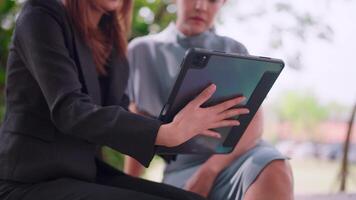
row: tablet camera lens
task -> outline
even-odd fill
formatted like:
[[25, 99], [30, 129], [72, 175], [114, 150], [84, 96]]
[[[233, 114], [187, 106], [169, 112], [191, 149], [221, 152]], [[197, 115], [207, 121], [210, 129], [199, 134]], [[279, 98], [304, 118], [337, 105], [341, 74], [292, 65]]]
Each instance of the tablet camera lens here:
[[200, 68], [206, 67], [204, 66], [206, 65], [208, 61], [208, 57], [209, 56], [203, 55], [199, 54], [201, 55], [196, 55], [193, 60], [193, 65], [194, 63], [195, 67]]

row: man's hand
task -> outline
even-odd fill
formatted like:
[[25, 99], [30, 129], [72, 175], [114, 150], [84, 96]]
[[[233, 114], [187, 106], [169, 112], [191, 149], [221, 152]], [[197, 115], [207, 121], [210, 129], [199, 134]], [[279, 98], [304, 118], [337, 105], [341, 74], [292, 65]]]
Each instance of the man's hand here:
[[203, 167], [200, 167], [193, 175], [190, 179], [188, 179], [184, 188], [184, 189], [198, 194], [204, 197], [207, 197], [209, 194], [213, 186], [213, 184], [218, 174], [218, 173]]

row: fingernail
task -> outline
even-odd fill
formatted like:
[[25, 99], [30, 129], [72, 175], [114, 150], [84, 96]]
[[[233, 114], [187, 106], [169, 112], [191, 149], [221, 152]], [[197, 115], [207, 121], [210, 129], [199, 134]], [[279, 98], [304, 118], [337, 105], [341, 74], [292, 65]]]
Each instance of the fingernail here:
[[210, 85], [209, 85], [207, 89], [208, 89], [208, 92], [213, 92], [215, 90], [215, 86], [216, 85], [212, 84]]

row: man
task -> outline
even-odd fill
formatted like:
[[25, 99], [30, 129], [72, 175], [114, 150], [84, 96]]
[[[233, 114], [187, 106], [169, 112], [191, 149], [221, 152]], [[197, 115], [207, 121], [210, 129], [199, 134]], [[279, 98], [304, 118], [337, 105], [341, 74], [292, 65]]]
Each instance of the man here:
[[[176, 160], [169, 163], [164, 172], [164, 182], [179, 187], [192, 191], [213, 200], [232, 199], [257, 200], [261, 199], [274, 200], [288, 200], [293, 199], [293, 186], [292, 175], [289, 165], [284, 156], [266, 142], [262, 141], [261, 137], [263, 130], [262, 114], [259, 110], [253, 120], [233, 152], [227, 155], [178, 155]], [[130, 68], [129, 91], [131, 102], [130, 110], [137, 113], [154, 116], [158, 116], [160, 111], [168, 97], [171, 88], [179, 71], [179, 65], [187, 49], [191, 47], [197, 47], [241, 54], [248, 54], [246, 48], [240, 43], [226, 37], [219, 36], [214, 32], [213, 23], [216, 15], [226, 0], [176, 0], [177, 10], [177, 20], [175, 24], [171, 23], [167, 28], [160, 33], [135, 39], [129, 44], [129, 58]], [[132, 158], [126, 158], [125, 165], [125, 172], [136, 176], [140, 175], [141, 168]]]

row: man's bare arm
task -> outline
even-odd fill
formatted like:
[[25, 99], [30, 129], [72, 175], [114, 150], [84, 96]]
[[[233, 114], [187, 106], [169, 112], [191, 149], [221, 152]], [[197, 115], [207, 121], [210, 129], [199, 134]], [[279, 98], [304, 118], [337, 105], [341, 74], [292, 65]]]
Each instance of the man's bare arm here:
[[209, 193], [217, 176], [218, 176], [220, 172], [230, 165], [233, 161], [246, 152], [250, 149], [254, 147], [261, 138], [263, 130], [263, 121], [262, 110], [259, 110], [251, 122], [246, 131], [232, 153], [224, 155], [213, 155], [203, 164], [200, 167], [190, 179], [186, 181], [185, 189], [199, 194], [206, 197]]

